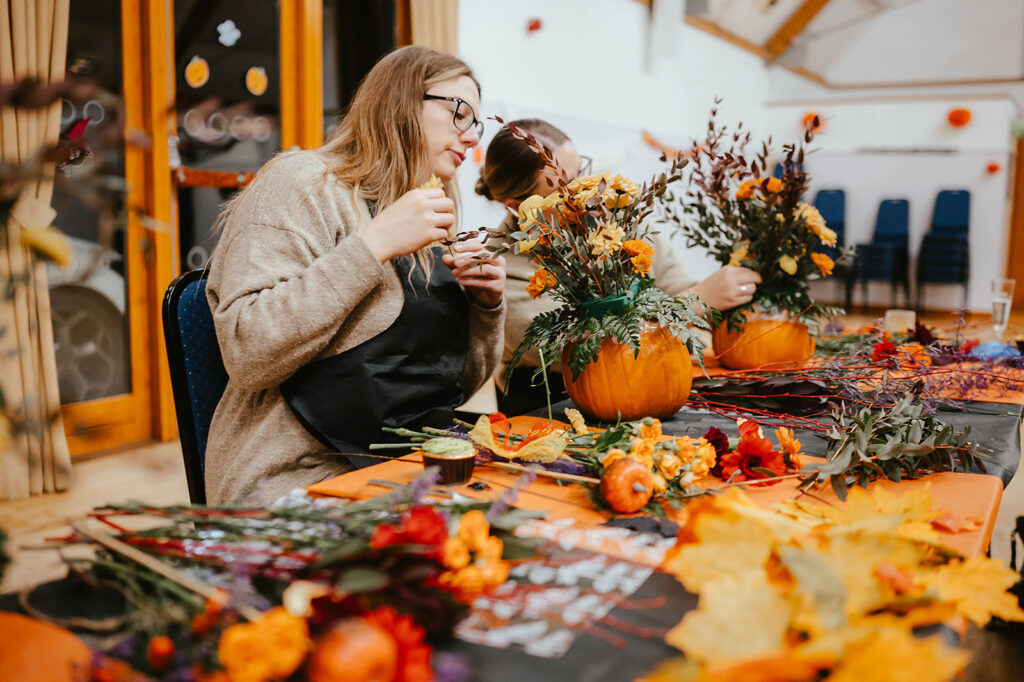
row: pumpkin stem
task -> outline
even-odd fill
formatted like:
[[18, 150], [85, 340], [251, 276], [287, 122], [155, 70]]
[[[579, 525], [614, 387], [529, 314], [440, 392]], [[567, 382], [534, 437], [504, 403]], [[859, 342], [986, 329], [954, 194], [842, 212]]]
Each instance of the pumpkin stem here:
[[633, 491], [639, 493], [643, 493], [648, 492], [648, 488], [642, 484], [638, 482], [633, 482]]

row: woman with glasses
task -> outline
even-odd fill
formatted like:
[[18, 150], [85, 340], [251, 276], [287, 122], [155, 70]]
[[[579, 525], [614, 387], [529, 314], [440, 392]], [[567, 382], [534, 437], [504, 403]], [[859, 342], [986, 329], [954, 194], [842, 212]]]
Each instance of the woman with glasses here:
[[[499, 408], [507, 414], [519, 414], [543, 406], [546, 401], [545, 388], [532, 380], [541, 360], [535, 350], [528, 351], [514, 370], [507, 385], [503, 385], [504, 367], [521, 341], [526, 329], [537, 314], [556, 308], [558, 303], [547, 297], [532, 299], [525, 288], [536, 267], [526, 255], [508, 254], [507, 271], [505, 336], [502, 367], [498, 374]], [[534, 194], [548, 195], [554, 186], [554, 171], [546, 166], [542, 158], [506, 127], [499, 131], [489, 145], [475, 192], [515, 210], [523, 200]], [[660, 235], [652, 235], [655, 247], [651, 273], [660, 288], [671, 295], [696, 294], [711, 306], [724, 310], [752, 301], [760, 275], [743, 267], [725, 266], [701, 282], [692, 278], [675, 255], [671, 244]], [[590, 159], [579, 154], [569, 137], [556, 127], [541, 119], [524, 119], [511, 122], [515, 126], [531, 134], [552, 151], [553, 159], [568, 181], [590, 173]], [[567, 397], [558, 376], [551, 382], [554, 401]], [[511, 232], [516, 229], [515, 219], [509, 213], [500, 228]]]
[[449, 425], [453, 410], [490, 377], [499, 361], [503, 326], [505, 267], [502, 259], [470, 263], [479, 243], [438, 244], [454, 233], [457, 220], [455, 173], [481, 135], [479, 86], [468, 66], [454, 57], [423, 47], [406, 47], [385, 56], [365, 77], [335, 134], [318, 150], [283, 153], [264, 167], [249, 186], [229, 203], [218, 222], [222, 233], [210, 265], [207, 293], [229, 382], [213, 418], [205, 458], [206, 491], [211, 504], [221, 504], [260, 491], [264, 501], [377, 459], [340, 457], [337, 453], [368, 453], [368, 444], [386, 439], [380, 428]]

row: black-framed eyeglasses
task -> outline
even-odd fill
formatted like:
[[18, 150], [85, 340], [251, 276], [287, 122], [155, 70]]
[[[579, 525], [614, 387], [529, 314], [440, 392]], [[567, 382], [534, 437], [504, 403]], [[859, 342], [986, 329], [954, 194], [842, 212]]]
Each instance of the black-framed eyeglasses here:
[[592, 157], [580, 154], [580, 162], [579, 176], [581, 177], [590, 175], [593, 165], [593, 161]]
[[472, 128], [476, 131], [478, 138], [482, 138], [484, 126], [483, 122], [477, 119], [475, 112], [470, 104], [458, 97], [443, 96], [428, 94], [424, 94], [424, 100], [437, 100], [453, 102], [456, 106], [453, 112], [453, 123], [460, 132], [465, 132]]

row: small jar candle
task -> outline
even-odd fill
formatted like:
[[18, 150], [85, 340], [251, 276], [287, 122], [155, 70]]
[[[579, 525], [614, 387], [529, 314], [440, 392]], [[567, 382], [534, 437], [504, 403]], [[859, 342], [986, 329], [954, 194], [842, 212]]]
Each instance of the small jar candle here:
[[440, 484], [452, 484], [463, 483], [471, 478], [474, 468], [476, 453], [476, 449], [471, 441], [452, 437], [435, 437], [426, 441], [420, 446], [424, 467], [435, 466], [440, 467]]

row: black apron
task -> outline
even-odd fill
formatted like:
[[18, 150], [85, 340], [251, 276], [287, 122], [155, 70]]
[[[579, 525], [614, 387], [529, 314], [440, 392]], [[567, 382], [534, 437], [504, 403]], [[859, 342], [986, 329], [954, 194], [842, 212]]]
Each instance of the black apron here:
[[[458, 383], [464, 367], [468, 346], [468, 305], [465, 295], [449, 269], [442, 261], [440, 248], [430, 250], [433, 265], [430, 280], [426, 282], [424, 270], [408, 258], [395, 259], [394, 264], [403, 288], [404, 304], [400, 314], [389, 328], [358, 346], [302, 367], [281, 385], [282, 395], [301, 424], [315, 437], [336, 452], [366, 452], [370, 443], [396, 441], [394, 435], [381, 432], [382, 426], [418, 429], [426, 425], [441, 428], [451, 424], [455, 408], [466, 400]], [[359, 466], [379, 461], [351, 458]]]

